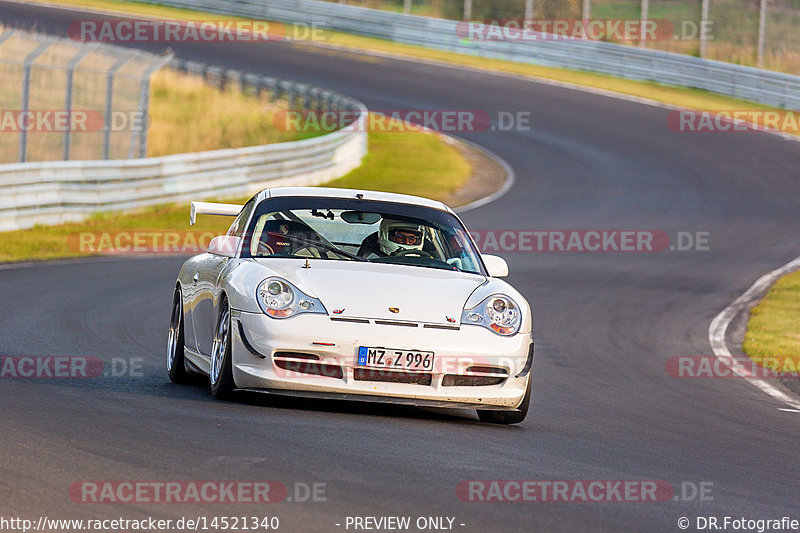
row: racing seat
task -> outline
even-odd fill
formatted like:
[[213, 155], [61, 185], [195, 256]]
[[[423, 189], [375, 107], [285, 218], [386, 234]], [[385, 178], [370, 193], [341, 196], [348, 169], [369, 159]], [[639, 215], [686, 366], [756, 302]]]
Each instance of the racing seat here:
[[320, 257], [322, 252], [313, 246], [301, 241], [321, 241], [320, 236], [308, 226], [300, 222], [285, 220], [268, 220], [265, 224], [259, 241], [258, 250], [259, 255], [299, 255], [305, 257]]

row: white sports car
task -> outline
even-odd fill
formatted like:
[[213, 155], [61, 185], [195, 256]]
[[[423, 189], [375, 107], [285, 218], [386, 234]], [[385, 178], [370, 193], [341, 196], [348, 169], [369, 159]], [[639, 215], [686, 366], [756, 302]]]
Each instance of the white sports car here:
[[519, 423], [525, 418], [530, 402], [534, 351], [531, 309], [524, 297], [501, 278], [509, 272], [503, 258], [481, 254], [460, 219], [443, 203], [413, 196], [365, 191], [312, 187], [264, 189], [242, 206], [193, 202], [191, 220], [198, 214], [237, 216], [226, 235], [213, 238], [207, 252], [186, 260], [176, 282], [167, 351], [167, 367], [171, 381], [184, 383], [191, 372], [208, 375], [212, 396], [225, 399], [235, 389], [323, 398], [363, 400], [438, 407], [475, 408], [482, 422]]

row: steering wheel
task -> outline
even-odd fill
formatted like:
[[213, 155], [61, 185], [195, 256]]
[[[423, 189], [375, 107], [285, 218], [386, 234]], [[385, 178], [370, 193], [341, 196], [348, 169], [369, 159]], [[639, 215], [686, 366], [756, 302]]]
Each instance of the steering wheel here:
[[425, 258], [433, 259], [433, 256], [429, 253], [423, 250], [402, 250], [402, 249], [393, 253], [392, 256], [400, 257], [409, 256], [413, 256]]
[[258, 241], [256, 255], [259, 256], [266, 256], [273, 255], [274, 251], [269, 245], [262, 241]]

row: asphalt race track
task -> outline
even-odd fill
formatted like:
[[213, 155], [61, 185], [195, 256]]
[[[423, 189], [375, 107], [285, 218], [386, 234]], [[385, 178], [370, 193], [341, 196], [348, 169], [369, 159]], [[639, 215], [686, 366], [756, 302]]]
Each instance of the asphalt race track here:
[[[198, 44], [170, 43], [179, 57], [318, 84], [356, 97], [373, 109], [482, 109], [495, 118], [500, 111], [531, 111], [531, 131], [486, 131], [462, 135], [504, 157], [517, 174], [514, 188], [499, 200], [462, 215], [470, 229], [621, 229], [708, 232], [709, 249], [652, 253], [506, 253], [512, 281], [532, 302], [537, 343], [533, 403], [527, 420], [519, 426], [498, 427], [479, 423], [473, 412], [244, 396], [236, 403], [213, 401], [205, 387], [171, 385], [163, 366], [172, 289], [182, 257], [83, 260], [0, 268], [4, 310], [0, 318], [1, 356], [79, 355], [128, 361], [141, 359], [141, 373], [84, 380], [3, 379], [0, 383], [0, 515], [35, 518], [164, 517], [231, 515], [279, 516], [281, 531], [345, 531], [346, 516], [450, 516], [457, 531], [679, 531], [677, 519], [699, 517], [800, 518], [797, 445], [800, 438], [800, 414], [738, 379], [679, 379], [666, 374], [669, 357], [711, 355], [707, 332], [711, 319], [763, 274], [796, 257], [800, 248], [800, 143], [760, 133], [679, 133], [668, 130], [666, 109], [509, 77], [281, 43]], [[325, 483], [325, 502], [286, 502], [269, 505], [157, 504], [89, 504], [72, 502], [68, 487], [81, 480], [214, 480], [276, 480], [287, 485]], [[476, 479], [555, 480], [663, 480], [673, 484], [711, 482], [710, 501], [481, 503], [460, 501], [455, 491], [458, 482]], [[0, 2], [0, 19], [6, 25], [64, 34], [75, 12]]]

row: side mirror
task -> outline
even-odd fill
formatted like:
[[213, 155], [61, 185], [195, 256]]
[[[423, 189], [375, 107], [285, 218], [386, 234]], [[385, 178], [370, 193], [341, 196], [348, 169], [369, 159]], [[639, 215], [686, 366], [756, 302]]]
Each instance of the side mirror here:
[[494, 255], [482, 255], [482, 258], [487, 269], [489, 276], [499, 278], [508, 276], [509, 272], [507, 262], [501, 257]]
[[212, 254], [231, 258], [236, 257], [241, 241], [241, 237], [226, 235], [225, 235], [215, 237], [211, 240], [207, 251]]

